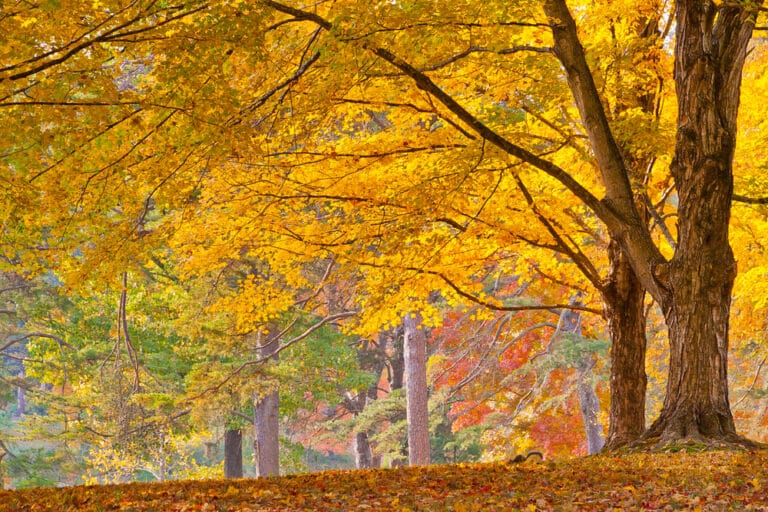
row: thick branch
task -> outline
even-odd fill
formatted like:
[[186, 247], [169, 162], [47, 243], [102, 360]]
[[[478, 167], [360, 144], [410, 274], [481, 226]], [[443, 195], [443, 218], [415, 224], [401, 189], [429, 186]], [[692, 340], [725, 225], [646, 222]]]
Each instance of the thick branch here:
[[634, 207], [633, 196], [627, 170], [617, 143], [612, 134], [604, 108], [577, 34], [576, 25], [564, 0], [550, 0], [544, 3], [544, 10], [553, 21], [552, 30], [554, 41], [553, 51], [565, 69], [569, 85], [577, 105], [585, 129], [588, 135], [606, 187], [606, 197], [613, 207], [619, 210], [626, 220], [633, 218]]
[[[547, 13], [559, 23], [552, 28], [556, 43], [554, 50], [567, 69], [570, 83], [602, 172], [607, 192], [606, 200], [601, 201], [562, 168], [509, 141], [468, 111], [424, 73], [386, 49], [367, 41], [361, 42], [364, 48], [398, 69], [413, 80], [416, 86], [432, 96], [476, 133], [508, 154], [540, 170], [557, 180], [594, 212], [622, 242], [638, 276], [653, 296], [660, 300], [663, 295], [664, 285], [656, 280], [655, 274], [666, 261], [654, 244], [646, 226], [636, 210], [626, 169], [609, 127], [602, 105], [576, 33], [575, 24], [563, 0], [549, 0], [546, 5]], [[301, 20], [311, 21], [329, 31], [333, 28], [332, 24], [318, 15], [287, 6], [271, 0], [262, 0], [262, 4]]]
[[569, 86], [579, 110], [582, 123], [588, 135], [606, 190], [605, 204], [614, 211], [619, 221], [613, 223], [608, 219], [601, 217], [611, 233], [622, 245], [631, 262], [633, 269], [645, 288], [659, 301], [664, 297], [666, 284], [657, 279], [656, 275], [666, 261], [652, 240], [646, 225], [636, 208], [627, 168], [612, 132], [600, 97], [578, 36], [575, 22], [564, 0], [546, 0], [544, 10], [552, 20], [552, 32], [554, 40], [554, 52], [566, 71]]
[[749, 204], [768, 204], [768, 197], [757, 197], [759, 198], [750, 197], [738, 194], [733, 194], [732, 199], [734, 201]]
[[[558, 166], [511, 142], [486, 125], [462, 106], [423, 72], [417, 69], [388, 50], [368, 42], [363, 42], [363, 47], [398, 69], [413, 80], [417, 86], [434, 97], [456, 116], [484, 139], [490, 142], [509, 154], [535, 167], [556, 179], [588, 206], [595, 214], [610, 226], [615, 226], [618, 221], [614, 212], [564, 170]], [[271, 0], [262, 0], [262, 3], [276, 10], [293, 16], [297, 19], [311, 21], [329, 31], [332, 29], [332, 24], [318, 15], [290, 7]]]

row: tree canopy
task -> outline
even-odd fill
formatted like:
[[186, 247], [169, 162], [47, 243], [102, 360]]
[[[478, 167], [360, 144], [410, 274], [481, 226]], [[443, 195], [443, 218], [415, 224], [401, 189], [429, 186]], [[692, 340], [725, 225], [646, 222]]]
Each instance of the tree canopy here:
[[[298, 342], [330, 323], [347, 339], [375, 339], [417, 311], [423, 328], [447, 333], [462, 314], [491, 332], [472, 346], [442, 340], [457, 350], [432, 361], [458, 383], [468, 375], [449, 375], [459, 359], [482, 368], [492, 352], [502, 368], [531, 368], [539, 350], [551, 353], [564, 309], [582, 312], [580, 341], [612, 338], [612, 435], [618, 445], [647, 437], [750, 444], [737, 433], [728, 394], [728, 365], [765, 352], [766, 267], [766, 129], [761, 110], [767, 77], [762, 2], [669, 1], [386, 1], [294, 2], [99, 0], [14, 3], [0, 8], [0, 65], [2, 270], [30, 276], [54, 275], [63, 294], [129, 288], [125, 276], [149, 278], [178, 307], [175, 326], [191, 339], [211, 339], [230, 360], [211, 362], [225, 382], [255, 363], [237, 352], [254, 348], [247, 340], [273, 331]], [[659, 333], [653, 322], [667, 325], [668, 357], [664, 405], [645, 433], [646, 343]], [[608, 366], [598, 343], [579, 356], [583, 370]], [[621, 317], [622, 286], [632, 288], [634, 317]], [[474, 399], [487, 402], [488, 381], [474, 375]], [[368, 381], [345, 370], [336, 377], [361, 390]], [[495, 352], [505, 337], [517, 353]], [[637, 350], [622, 360], [622, 346]]]

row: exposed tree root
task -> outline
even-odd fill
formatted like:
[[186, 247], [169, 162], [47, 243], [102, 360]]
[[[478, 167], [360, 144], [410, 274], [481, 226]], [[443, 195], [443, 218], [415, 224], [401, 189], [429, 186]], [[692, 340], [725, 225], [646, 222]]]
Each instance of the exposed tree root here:
[[651, 436], [645, 435], [634, 441], [630, 442], [606, 444], [603, 452], [623, 452], [627, 453], [654, 452], [672, 453], [677, 452], [699, 452], [713, 450], [742, 451], [768, 450], [768, 444], [759, 442], [734, 434], [715, 438], [698, 435], [680, 436]]

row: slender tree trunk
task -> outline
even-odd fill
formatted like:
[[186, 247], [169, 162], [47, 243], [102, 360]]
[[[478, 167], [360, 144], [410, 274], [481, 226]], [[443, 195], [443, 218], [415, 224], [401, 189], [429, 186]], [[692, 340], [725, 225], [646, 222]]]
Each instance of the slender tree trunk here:
[[577, 388], [582, 418], [584, 423], [588, 452], [590, 455], [595, 454], [601, 451], [605, 444], [605, 439], [603, 427], [599, 419], [600, 409], [600, 403], [593, 384], [591, 380], [594, 363], [593, 357], [589, 356], [580, 364]]
[[[390, 330], [391, 335], [390, 338], [392, 346], [392, 354], [389, 360], [389, 380], [390, 390], [393, 391], [404, 388], [405, 376], [405, 367], [404, 338], [403, 327]], [[390, 466], [395, 467], [404, 466], [408, 455], [407, 436], [400, 452], [401, 458], [393, 458], [390, 462]], [[393, 423], [405, 419], [402, 413], [398, 412], [388, 419]]]
[[373, 468], [373, 457], [371, 448], [367, 433], [365, 432], [358, 432], [354, 434], [353, 444], [355, 459], [355, 467], [358, 469]]
[[[254, 416], [255, 433], [254, 454], [257, 478], [279, 475], [279, 391], [274, 391], [263, 396], [255, 395], [254, 400], [255, 407]], [[259, 348], [259, 354], [261, 358], [271, 357], [277, 358], [276, 352], [279, 347], [279, 339], [269, 339]]]
[[645, 329], [644, 298], [645, 293], [628, 260], [616, 240], [611, 240], [609, 247], [610, 268], [607, 286], [603, 290], [603, 300], [611, 343], [611, 353], [609, 431], [606, 448], [615, 449], [638, 440], [645, 430], [645, 408], [647, 381], [645, 370], [646, 340]]
[[[578, 374], [577, 390], [579, 399], [579, 403], [585, 430], [585, 434], [589, 454], [596, 454], [603, 448], [605, 441], [603, 427], [599, 420], [600, 406], [599, 401], [591, 380], [594, 358], [594, 354], [585, 354], [582, 360], [576, 363]], [[578, 311], [566, 310], [561, 314], [561, 328], [563, 332], [572, 334], [581, 337], [581, 315]]]
[[[373, 455], [367, 431], [353, 431], [352, 448], [355, 459], [355, 466], [358, 470], [372, 467]], [[349, 396], [345, 401], [347, 409], [353, 416], [357, 416], [363, 411], [367, 404], [366, 398], [368, 393], [353, 397]]]
[[[24, 415], [26, 412], [26, 400], [25, 389], [21, 386], [16, 387], [17, 408], [15, 416], [19, 417]], [[23, 380], [26, 376], [23, 361], [20, 369], [19, 378]]]
[[256, 464], [256, 477], [262, 477], [279, 475], [279, 393], [275, 391], [260, 399], [256, 398], [255, 416], [256, 436], [254, 446], [254, 456]]
[[224, 474], [225, 478], [243, 478], [243, 473], [242, 437], [242, 431], [239, 429], [227, 429], [225, 432], [224, 455]]
[[[372, 446], [367, 431], [365, 441], [368, 445], [368, 451], [370, 454], [370, 465], [367, 467], [373, 468], [377, 468], [381, 466], [381, 456], [376, 454], [373, 446]], [[378, 382], [375, 382], [368, 390], [368, 400], [372, 401], [377, 400], [379, 391]], [[382, 358], [381, 365], [376, 374], [379, 377], [384, 366], [384, 361]]]
[[392, 341], [393, 355], [390, 360], [390, 373], [389, 382], [391, 390], [402, 389], [404, 385], [405, 366], [404, 353], [404, 341], [403, 334], [401, 329], [391, 329], [392, 334], [391, 339]]
[[675, 54], [675, 78], [679, 109], [675, 155], [671, 167], [678, 193], [678, 247], [668, 269], [663, 308], [669, 332], [670, 356], [667, 395], [659, 418], [650, 429], [648, 435], [661, 437], [662, 442], [691, 439], [743, 442], [736, 432], [728, 396], [727, 367], [730, 305], [732, 288], [736, 273], [736, 265], [728, 238], [733, 179], [732, 169], [742, 69], [753, 27], [756, 3], [715, 4], [705, 0], [677, 0], [675, 13], [678, 27]]
[[428, 396], [426, 373], [426, 335], [423, 329], [419, 329], [420, 317], [409, 314], [403, 319], [404, 331], [404, 343], [405, 365], [406, 407], [408, 434], [409, 463], [411, 466], [418, 465], [426, 465], [430, 463], [430, 444], [429, 429]]
[[[365, 342], [358, 348], [357, 355], [358, 364], [361, 369], [374, 375], [376, 379], [365, 393], [361, 393], [356, 396], [349, 395], [346, 402], [348, 411], [356, 416], [363, 412], [369, 401], [375, 401], [378, 397], [378, 380], [385, 366], [387, 333], [383, 332], [379, 334], [379, 344]], [[368, 433], [364, 431], [354, 432], [353, 443], [353, 451], [355, 458], [355, 468], [360, 469], [375, 467], [377, 460], [374, 456]]]

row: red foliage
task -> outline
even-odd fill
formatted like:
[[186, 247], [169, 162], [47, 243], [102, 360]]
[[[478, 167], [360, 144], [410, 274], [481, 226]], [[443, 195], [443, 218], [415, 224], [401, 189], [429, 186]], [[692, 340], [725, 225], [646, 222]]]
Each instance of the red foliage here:
[[453, 430], [458, 431], [471, 426], [481, 424], [486, 416], [494, 410], [485, 403], [480, 403], [475, 401], [467, 400], [468, 401], [457, 402], [452, 405], [449, 414], [450, 418], [455, 418], [453, 424]]

